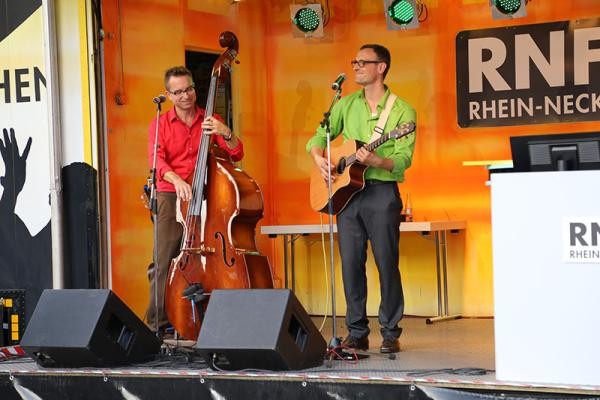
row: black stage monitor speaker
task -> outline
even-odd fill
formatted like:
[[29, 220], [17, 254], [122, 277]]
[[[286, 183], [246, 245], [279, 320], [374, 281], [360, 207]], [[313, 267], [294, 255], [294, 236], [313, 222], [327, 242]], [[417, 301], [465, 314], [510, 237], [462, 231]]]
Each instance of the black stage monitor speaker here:
[[241, 290], [214, 290], [211, 295], [196, 346], [198, 352], [209, 364], [221, 369], [233, 370], [250, 369], [285, 370], [295, 370], [317, 366], [323, 363], [327, 345], [325, 341], [298, 300], [289, 289], [243, 289]]
[[43, 367], [106, 367], [144, 361], [152, 355], [158, 353], [161, 343], [149, 329], [113, 292], [107, 289], [77, 289], [49, 290], [43, 292], [26, 329], [21, 342], [22, 348]]

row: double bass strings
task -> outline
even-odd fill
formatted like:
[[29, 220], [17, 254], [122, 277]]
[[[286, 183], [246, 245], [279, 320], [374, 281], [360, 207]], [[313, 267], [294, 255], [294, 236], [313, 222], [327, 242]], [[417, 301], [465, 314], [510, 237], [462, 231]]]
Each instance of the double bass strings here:
[[[210, 136], [205, 134], [203, 130], [198, 151], [198, 155], [193, 177], [192, 186], [192, 197], [186, 215], [186, 236], [188, 236], [185, 241], [186, 247], [190, 247], [193, 241], [193, 237], [196, 231], [196, 216], [201, 216], [201, 210], [204, 193], [204, 189], [207, 172], [207, 164], [210, 140]], [[206, 105], [204, 119], [213, 115], [214, 101], [210, 96]], [[217, 77], [212, 76], [209, 91], [211, 93], [216, 89]]]

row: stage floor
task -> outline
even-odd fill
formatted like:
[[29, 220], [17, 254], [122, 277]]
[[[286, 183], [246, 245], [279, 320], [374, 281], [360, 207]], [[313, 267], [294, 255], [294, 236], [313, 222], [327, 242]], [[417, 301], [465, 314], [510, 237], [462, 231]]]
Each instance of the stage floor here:
[[[369, 357], [354, 362], [334, 360], [319, 367], [304, 370], [281, 372], [249, 371], [227, 372], [208, 369], [203, 363], [180, 357], [177, 363], [156, 364], [107, 369], [89, 368], [63, 369], [44, 369], [27, 359], [0, 362], [0, 398], [5, 399], [2, 391], [11, 387], [22, 395], [17, 387], [26, 388], [32, 392], [47, 390], [53, 385], [62, 390], [60, 396], [72, 396], [64, 391], [67, 386], [80, 387], [79, 393], [84, 393], [99, 382], [117, 382], [113, 388], [126, 398], [151, 398], [165, 390], [170, 394], [177, 393], [184, 397], [188, 392], [197, 398], [202, 385], [210, 398], [220, 398], [214, 394], [235, 390], [223, 398], [240, 398], [234, 394], [255, 393], [251, 398], [267, 398], [255, 385], [272, 392], [274, 384], [281, 398], [321, 398], [317, 395], [296, 397], [294, 389], [302, 388], [307, 395], [311, 388], [318, 393], [346, 393], [341, 398], [361, 398], [360, 392], [369, 398], [410, 398], [438, 398], [439, 391], [449, 389], [467, 391], [472, 398], [477, 392], [506, 397], [507, 393], [536, 397], [532, 392], [550, 395], [560, 393], [563, 398], [584, 398], [590, 396], [600, 396], [600, 387], [588, 386], [546, 385], [497, 381], [494, 371], [494, 319], [459, 319], [427, 325], [424, 318], [407, 317], [402, 322], [401, 352], [392, 357], [377, 353], [381, 341], [376, 320], [371, 321], [371, 329]], [[79, 398], [111, 398], [110, 394], [94, 389], [92, 393]], [[331, 337], [331, 319], [327, 319], [322, 335], [328, 342]], [[129, 394], [144, 389], [152, 395], [128, 397], [122, 392], [126, 387]], [[344, 336], [343, 318], [337, 318], [337, 336]], [[189, 351], [189, 343], [182, 343], [176, 348], [184, 352]], [[318, 328], [323, 318], [313, 318]], [[148, 382], [157, 379], [164, 383], [155, 385]]]

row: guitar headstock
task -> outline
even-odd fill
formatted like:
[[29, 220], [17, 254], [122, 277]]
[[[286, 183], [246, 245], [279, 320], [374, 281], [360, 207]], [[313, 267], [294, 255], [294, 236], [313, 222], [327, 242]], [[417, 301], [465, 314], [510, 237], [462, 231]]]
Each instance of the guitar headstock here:
[[406, 136], [414, 131], [416, 127], [415, 123], [411, 121], [407, 122], [405, 122], [401, 124], [395, 129], [389, 133], [390, 138], [398, 139], [402, 137]]

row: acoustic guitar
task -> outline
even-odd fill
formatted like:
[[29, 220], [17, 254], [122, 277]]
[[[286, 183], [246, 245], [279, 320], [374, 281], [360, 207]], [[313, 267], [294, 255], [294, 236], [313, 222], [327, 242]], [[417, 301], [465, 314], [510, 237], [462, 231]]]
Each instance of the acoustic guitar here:
[[[331, 148], [331, 161], [336, 166], [334, 174], [336, 179], [332, 182], [332, 195], [331, 199], [333, 210], [333, 214], [337, 214], [343, 210], [353, 196], [364, 188], [365, 184], [364, 176], [367, 166], [360, 163], [356, 157], [356, 151], [365, 144], [361, 142], [352, 140], [345, 140], [341, 145]], [[323, 178], [318, 167], [314, 166], [311, 173], [310, 186], [310, 203], [312, 208], [316, 211], [329, 213], [329, 205], [328, 187], [327, 183]], [[415, 131], [415, 122], [407, 122], [401, 124], [395, 129], [388, 133], [383, 135], [378, 139], [366, 145], [367, 151], [372, 151], [384, 143], [391, 139], [400, 139]]]

